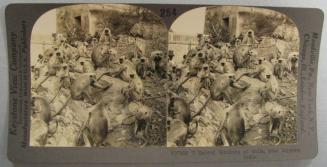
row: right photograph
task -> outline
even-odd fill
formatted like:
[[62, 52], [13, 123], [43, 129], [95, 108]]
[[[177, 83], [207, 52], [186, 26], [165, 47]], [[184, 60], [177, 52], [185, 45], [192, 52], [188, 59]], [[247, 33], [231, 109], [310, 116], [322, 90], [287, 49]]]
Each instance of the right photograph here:
[[168, 111], [167, 126], [167, 147], [203, 147], [226, 146], [297, 144], [297, 79], [299, 56], [299, 33], [297, 27], [292, 19], [282, 13], [272, 10], [260, 8], [231, 6], [211, 6], [193, 9], [181, 15], [172, 25], [169, 30], [168, 45], [169, 50], [168, 77], [168, 81], [165, 85], [167, 92]]

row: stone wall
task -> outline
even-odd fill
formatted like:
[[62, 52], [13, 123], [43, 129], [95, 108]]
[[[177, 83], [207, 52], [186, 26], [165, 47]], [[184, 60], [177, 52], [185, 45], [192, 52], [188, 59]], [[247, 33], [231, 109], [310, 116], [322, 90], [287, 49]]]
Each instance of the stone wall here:
[[[277, 27], [282, 24], [286, 24], [288, 26], [296, 28], [296, 26], [290, 18], [283, 14], [272, 10], [260, 8], [243, 7], [231, 6], [221, 6], [219, 7], [208, 7], [206, 12], [205, 33], [208, 34], [215, 34], [215, 31], [223, 31], [222, 33], [228, 33], [229, 37], [237, 36], [242, 33], [244, 34], [249, 30], [253, 30], [257, 36], [267, 36], [272, 35]], [[221, 34], [219, 35], [225, 35]]]

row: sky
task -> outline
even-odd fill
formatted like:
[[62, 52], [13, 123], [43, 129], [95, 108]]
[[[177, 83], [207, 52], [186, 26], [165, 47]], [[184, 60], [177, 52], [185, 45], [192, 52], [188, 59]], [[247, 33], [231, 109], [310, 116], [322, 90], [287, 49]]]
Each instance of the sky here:
[[33, 36], [37, 37], [38, 36], [46, 36], [50, 35], [50, 37], [52, 33], [56, 32], [56, 10], [54, 9], [45, 13], [41, 16], [39, 18], [35, 23], [32, 32], [32, 39], [33, 41]]
[[[31, 51], [30, 49], [31, 55], [31, 64], [35, 64], [35, 63], [39, 53], [40, 55], [43, 51], [44, 47], [40, 43], [44, 42], [48, 43], [51, 42], [52, 37], [52, 33], [56, 32], [56, 10], [54, 9], [45, 13], [41, 16], [39, 18], [35, 23], [33, 27], [31, 38]], [[34, 43], [37, 42], [39, 43]]]
[[202, 33], [204, 32], [205, 16], [206, 8], [204, 7], [200, 7], [202, 8], [197, 8], [189, 11], [183, 14], [175, 20], [176, 21], [172, 24], [171, 28], [175, 33], [187, 35], [197, 35], [198, 33]]

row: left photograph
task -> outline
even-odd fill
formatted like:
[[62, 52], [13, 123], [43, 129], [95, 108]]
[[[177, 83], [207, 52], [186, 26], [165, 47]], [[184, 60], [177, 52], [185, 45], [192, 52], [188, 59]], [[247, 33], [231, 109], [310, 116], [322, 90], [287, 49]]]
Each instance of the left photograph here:
[[131, 5], [111, 4], [85, 4], [79, 5], [66, 6], [50, 10], [42, 15], [34, 24], [31, 39], [30, 61], [31, 77], [31, 114], [29, 141], [31, 147], [111, 147], [130, 148], [166, 146], [166, 121], [167, 114], [165, 92], [166, 67], [169, 59], [168, 44], [168, 31], [164, 24], [157, 15], [145, 8]]

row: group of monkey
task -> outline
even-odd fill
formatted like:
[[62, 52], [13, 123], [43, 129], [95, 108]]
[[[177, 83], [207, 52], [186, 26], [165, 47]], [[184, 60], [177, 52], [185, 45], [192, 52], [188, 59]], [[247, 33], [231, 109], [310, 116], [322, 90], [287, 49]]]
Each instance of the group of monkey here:
[[[265, 84], [257, 92], [260, 96], [260, 105], [264, 107], [267, 102], [278, 102], [280, 99], [293, 98], [297, 96], [283, 97], [284, 93], [280, 88], [278, 80], [282, 81], [293, 77], [296, 78], [298, 65], [298, 52], [290, 52], [284, 55], [277, 48], [275, 53], [262, 53], [258, 54], [258, 47], [259, 43], [254, 36], [254, 32], [250, 30], [243, 39], [238, 39], [238, 42], [233, 44], [220, 42], [213, 44], [208, 36], [199, 34], [198, 38], [199, 44], [194, 49], [190, 49], [183, 57], [183, 62], [179, 64], [169, 63], [168, 74], [174, 83], [178, 83], [175, 87], [174, 97], [170, 98], [168, 113], [169, 111], [170, 120], [167, 138], [168, 146], [185, 146], [187, 143], [187, 138], [191, 137], [193, 132], [189, 127], [191, 122], [195, 122], [197, 116], [201, 115], [206, 106], [211, 100], [218, 101], [224, 101], [233, 107], [226, 114], [217, 136], [217, 140], [221, 139], [224, 146], [247, 144], [243, 140], [246, 131], [244, 114], [241, 110], [250, 102], [243, 101], [241, 94], [253, 85], [241, 79], [243, 77], [254, 78]], [[277, 145], [281, 142], [280, 134], [282, 129], [286, 113], [280, 110], [269, 113], [270, 122], [269, 123], [269, 132], [271, 136], [277, 137]], [[195, 98], [187, 99], [185, 95], [179, 95], [182, 89], [187, 92], [192, 88], [182, 86], [193, 78], [197, 78], [199, 84], [192, 93]], [[190, 111], [190, 105], [198, 97], [205, 92], [206, 89], [209, 94], [207, 99], [198, 111]]]
[[[82, 145], [99, 146], [105, 145], [105, 141], [109, 131], [109, 127], [107, 114], [110, 103], [120, 103], [126, 106], [134, 114], [135, 122], [133, 132], [135, 137], [139, 138], [146, 144], [146, 138], [150, 121], [153, 111], [143, 103], [146, 100], [158, 97], [145, 97], [145, 90], [143, 80], [145, 77], [156, 76], [161, 77], [164, 75], [167, 63], [165, 59], [166, 55], [163, 51], [157, 50], [150, 53], [150, 56], [146, 57], [138, 47], [126, 48], [132, 50], [126, 55], [118, 55], [116, 48], [117, 43], [113, 37], [109, 28], [104, 28], [102, 32], [99, 36], [95, 36], [91, 39], [84, 42], [80, 41], [76, 41], [73, 43], [68, 43], [64, 34], [53, 34], [53, 45], [38, 56], [37, 62], [31, 67], [32, 93], [31, 113], [32, 117], [43, 121], [48, 125], [56, 116], [61, 115], [64, 110], [71, 100], [81, 100], [93, 106], [82, 128], [80, 138], [76, 139], [76, 145], [84, 144]], [[116, 78], [128, 84], [114, 95], [107, 93], [110, 88], [114, 87], [116, 83], [101, 82], [101, 79], [105, 76]], [[51, 78], [55, 78], [59, 80], [58, 92], [51, 98], [45, 96], [44, 91], [49, 92], [50, 87], [56, 83], [46, 84]], [[62, 106], [56, 111], [50, 111], [54, 108], [52, 104], [64, 90], [69, 91], [65, 95], [67, 100], [62, 102]], [[160, 115], [165, 115], [160, 113], [156, 111]]]
[[[203, 35], [199, 35], [199, 43], [197, 47], [189, 50], [187, 54], [183, 56], [183, 62], [177, 64], [174, 60], [174, 51], [165, 52], [160, 50], [153, 50], [149, 55], [145, 55], [141, 50], [136, 47], [126, 55], [119, 55], [115, 47], [116, 43], [109, 28], [104, 28], [100, 35], [85, 41], [77, 41], [69, 44], [63, 34], [53, 34], [53, 45], [38, 56], [36, 64], [31, 67], [32, 81], [32, 93], [31, 114], [33, 118], [42, 120], [48, 125], [56, 116], [60, 115], [71, 100], [83, 100], [93, 106], [81, 130], [81, 134], [77, 140], [76, 145], [80, 145], [81, 137], [84, 145], [97, 146], [103, 146], [109, 133], [109, 126], [107, 118], [108, 106], [114, 100], [129, 107], [134, 112], [135, 122], [133, 129], [133, 135], [147, 143], [148, 129], [150, 125], [152, 115], [155, 111], [160, 115], [167, 116], [167, 146], [182, 146], [186, 144], [186, 139], [196, 131], [190, 129], [190, 124], [194, 118], [200, 115], [210, 100], [223, 101], [236, 106], [242, 106], [232, 95], [233, 91], [244, 91], [252, 85], [240, 81], [243, 76], [255, 77], [266, 84], [259, 92], [262, 97], [263, 103], [276, 100], [279, 94], [279, 88], [277, 78], [281, 80], [287, 75], [297, 74], [298, 53], [292, 52], [288, 56], [277, 54], [271, 57], [259, 56], [256, 50], [256, 40], [250, 40], [253, 36], [253, 32], [246, 34], [246, 44], [231, 44], [222, 42], [215, 44], [211, 43], [209, 38]], [[224, 137], [229, 145], [240, 145], [245, 132], [244, 119], [239, 112], [226, 113]], [[50, 99], [37, 94], [44, 89], [44, 84], [51, 76], [59, 79], [59, 91], [64, 89], [69, 91], [67, 99], [58, 111], [52, 111], [51, 103], [57, 98], [57, 94]], [[112, 97], [110, 101], [103, 96], [112, 96], [105, 93], [116, 83], [103, 84], [99, 82], [103, 76], [108, 76], [122, 80], [128, 84], [119, 91], [121, 97]], [[166, 94], [158, 96], [150, 95], [145, 89], [143, 80], [156, 77], [163, 81]], [[194, 98], [189, 102], [179, 94], [183, 91], [187, 91], [183, 85], [192, 78], [199, 78], [201, 86], [195, 94]], [[144, 105], [145, 101], [154, 98], [167, 98], [167, 113], [159, 113], [152, 108]], [[201, 94], [203, 89], [209, 90], [210, 95], [199, 111], [192, 113], [190, 109], [191, 103]], [[271, 131], [282, 124], [283, 118], [276, 119], [272, 118]]]

